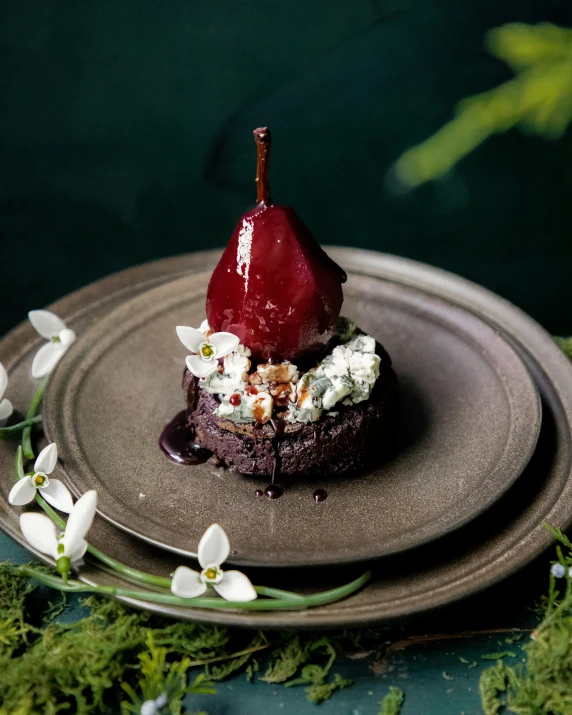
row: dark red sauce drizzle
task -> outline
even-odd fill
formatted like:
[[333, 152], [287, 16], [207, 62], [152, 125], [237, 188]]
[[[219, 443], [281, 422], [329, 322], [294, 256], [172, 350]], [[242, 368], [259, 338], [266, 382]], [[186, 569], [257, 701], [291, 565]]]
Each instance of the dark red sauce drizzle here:
[[[204, 463], [212, 456], [212, 452], [203, 448], [196, 442], [194, 432], [187, 420], [187, 414], [184, 409], [171, 420], [162, 431], [159, 441], [159, 446], [168, 458], [179, 464], [196, 465]], [[271, 422], [275, 434], [272, 439], [272, 444], [275, 458], [272, 476], [272, 483], [264, 489], [256, 489], [255, 494], [258, 498], [263, 496], [274, 501], [283, 495], [284, 488], [275, 483], [280, 474], [280, 458], [278, 448], [279, 437], [284, 433], [285, 421], [276, 416]], [[322, 503], [327, 497], [327, 491], [318, 488], [313, 494], [313, 498], [316, 503]]]
[[179, 464], [196, 465], [204, 463], [212, 456], [212, 452], [201, 447], [195, 440], [194, 432], [188, 423], [186, 411], [180, 411], [175, 417], [162, 431], [159, 441], [159, 446], [169, 459]]
[[270, 499], [276, 499], [283, 495], [283, 488], [276, 484], [268, 485], [264, 491], [264, 496]]
[[285, 422], [281, 415], [277, 415], [270, 421], [274, 431], [274, 435], [272, 438], [272, 446], [274, 454], [274, 462], [272, 474], [272, 482], [264, 491], [264, 496], [270, 499], [278, 499], [284, 492], [283, 488], [276, 484], [276, 482], [280, 474], [280, 457], [278, 445], [280, 437], [284, 432], [285, 428]]
[[322, 489], [318, 489], [314, 492], [313, 496], [314, 500], [316, 503], [320, 503], [324, 501], [327, 497], [328, 496], [326, 491]]

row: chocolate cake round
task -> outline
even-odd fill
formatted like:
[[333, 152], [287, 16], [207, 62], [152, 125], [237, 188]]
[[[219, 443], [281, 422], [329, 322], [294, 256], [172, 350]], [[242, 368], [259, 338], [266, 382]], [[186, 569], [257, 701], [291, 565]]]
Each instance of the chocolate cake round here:
[[318, 420], [307, 423], [278, 421], [273, 419], [264, 424], [235, 422], [215, 415], [215, 411], [220, 404], [218, 396], [200, 389], [198, 379], [186, 369], [183, 378], [183, 388], [187, 405], [188, 421], [200, 446], [212, 452], [216, 461], [241, 474], [264, 476], [275, 474], [291, 477], [311, 476], [332, 476], [359, 471], [379, 461], [393, 443], [396, 432], [399, 387], [389, 354], [376, 342], [376, 354], [380, 357], [379, 376], [368, 399], [356, 404], [336, 404], [334, 410], [323, 414]]

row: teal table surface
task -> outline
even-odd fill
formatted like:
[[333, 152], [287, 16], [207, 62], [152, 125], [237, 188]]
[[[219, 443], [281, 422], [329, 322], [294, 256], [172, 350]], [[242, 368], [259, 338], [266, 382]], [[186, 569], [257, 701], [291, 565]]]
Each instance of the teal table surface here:
[[[496, 652], [511, 651], [516, 655], [505, 660], [513, 663], [524, 658], [521, 648], [538, 619], [530, 609], [535, 597], [546, 591], [548, 559], [544, 556], [516, 576], [483, 594], [409, 623], [402, 637], [414, 641], [401, 650], [393, 650], [378, 663], [367, 656], [336, 661], [333, 671], [353, 680], [353, 686], [337, 693], [330, 700], [318, 705], [308, 703], [302, 688], [285, 688], [260, 681], [248, 682], [243, 673], [217, 685], [217, 696], [196, 696], [188, 702], [192, 711], [203, 709], [210, 715], [277, 715], [281, 713], [340, 715], [377, 715], [380, 709], [377, 704], [393, 684], [406, 692], [402, 715], [482, 715], [478, 686], [480, 673], [493, 663], [481, 657]], [[0, 534], [0, 561], [8, 560], [14, 563], [27, 563], [30, 555], [4, 534]], [[67, 608], [58, 618], [65, 622], [73, 622], [82, 616], [82, 609], [74, 595]], [[525, 635], [519, 642], [507, 644], [506, 639], [523, 630]], [[45, 591], [45, 598], [54, 597], [54, 592]]]

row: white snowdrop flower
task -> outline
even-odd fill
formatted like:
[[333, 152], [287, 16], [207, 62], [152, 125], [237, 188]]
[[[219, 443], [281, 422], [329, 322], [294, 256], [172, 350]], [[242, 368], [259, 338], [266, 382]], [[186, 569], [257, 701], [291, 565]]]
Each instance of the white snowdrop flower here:
[[58, 453], [56, 444], [52, 443], [41, 451], [37, 458], [32, 472], [16, 482], [10, 491], [8, 499], [10, 504], [20, 506], [33, 502], [37, 491], [51, 505], [62, 512], [70, 513], [73, 506], [72, 496], [67, 488], [60, 480], [48, 478], [56, 466]]
[[203, 332], [194, 328], [186, 326], [176, 326], [177, 334], [183, 345], [193, 353], [186, 358], [187, 367], [194, 376], [201, 378], [206, 377], [218, 369], [218, 359], [224, 357], [235, 350], [239, 344], [239, 340], [237, 336], [227, 332], [214, 333], [207, 338]]
[[166, 706], [168, 702], [167, 694], [163, 693], [162, 693], [155, 699], [155, 703], [158, 708], [160, 709]]
[[55, 524], [47, 515], [33, 512], [24, 513], [20, 517], [20, 527], [23, 534], [32, 547], [41, 552], [52, 557], [56, 562], [57, 568], [65, 581], [71, 564], [79, 560], [84, 556], [88, 545], [84, 538], [92, 524], [95, 515], [97, 500], [97, 494], [95, 490], [90, 490], [77, 500], [70, 512], [64, 532], [58, 535]]
[[157, 715], [159, 709], [154, 700], [147, 700], [142, 703], [141, 708], [140, 715]]
[[2, 363], [0, 363], [0, 426], [2, 426], [11, 415], [13, 412], [13, 404], [6, 398], [4, 398], [8, 383], [8, 377], [7, 372]]
[[230, 546], [228, 538], [224, 530], [217, 524], [213, 524], [207, 530], [201, 539], [198, 548], [198, 560], [202, 569], [200, 573], [184, 566], [179, 566], [173, 574], [171, 590], [175, 595], [184, 598], [193, 598], [202, 595], [210, 585], [226, 600], [241, 602], [251, 601], [257, 598], [257, 594], [252, 584], [246, 575], [238, 571], [222, 571], [221, 566], [230, 553]]
[[35, 310], [28, 313], [29, 320], [37, 332], [49, 342], [41, 347], [34, 357], [31, 370], [33, 378], [43, 378], [51, 372], [76, 338], [75, 332], [67, 327], [65, 323], [60, 317], [49, 311], [43, 310]]

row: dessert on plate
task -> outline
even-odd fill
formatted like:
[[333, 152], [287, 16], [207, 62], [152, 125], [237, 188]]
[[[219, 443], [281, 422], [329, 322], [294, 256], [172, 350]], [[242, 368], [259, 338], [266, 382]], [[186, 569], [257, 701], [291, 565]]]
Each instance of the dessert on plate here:
[[[193, 462], [211, 455], [212, 460], [242, 474], [278, 477], [336, 475], [362, 469], [379, 459], [393, 439], [398, 399], [398, 382], [386, 350], [347, 318], [340, 317], [346, 273], [324, 252], [292, 207], [275, 204], [270, 199], [268, 177], [271, 136], [266, 127], [254, 131], [258, 154], [257, 171], [257, 206], [242, 216], [211, 278], [206, 298], [206, 319], [199, 328], [177, 326], [178, 336], [190, 352], [182, 381], [187, 411], [166, 429], [162, 443], [166, 452], [178, 462]], [[178, 436], [179, 448], [169, 449], [166, 437]], [[181, 444], [182, 437], [191, 447], [186, 459]]]

